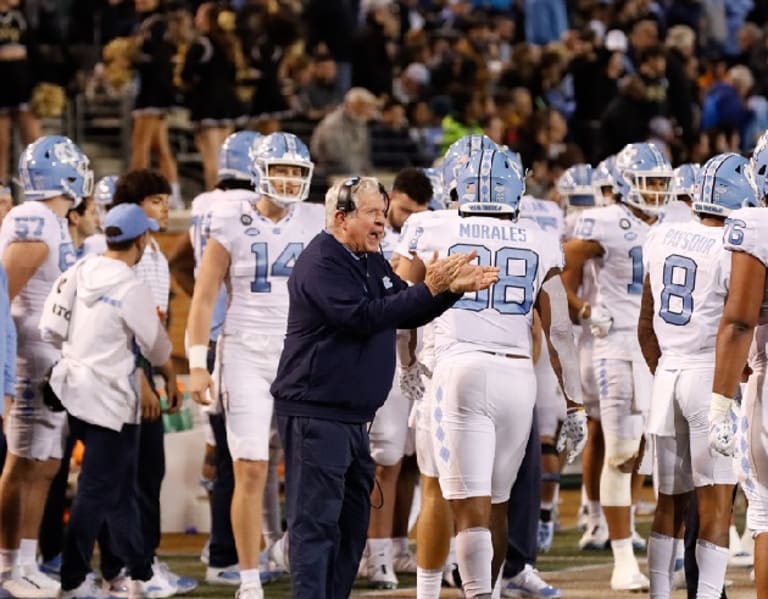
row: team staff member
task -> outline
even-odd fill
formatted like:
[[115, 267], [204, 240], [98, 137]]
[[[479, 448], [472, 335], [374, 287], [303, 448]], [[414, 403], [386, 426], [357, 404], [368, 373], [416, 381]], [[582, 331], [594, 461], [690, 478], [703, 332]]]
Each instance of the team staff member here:
[[380, 251], [388, 205], [386, 193], [375, 178], [354, 178], [330, 189], [326, 195], [326, 231], [319, 233], [300, 255], [288, 283], [289, 309], [286, 339], [272, 390], [286, 462], [286, 498], [289, 532], [289, 558], [294, 599], [328, 599], [349, 596], [365, 542], [375, 468], [369, 452], [368, 425], [388, 395], [395, 371], [395, 330], [419, 327], [448, 309], [464, 292], [488, 288], [498, 277], [498, 269], [468, 265], [475, 255], [456, 255], [429, 265], [424, 283], [410, 287], [397, 277]]

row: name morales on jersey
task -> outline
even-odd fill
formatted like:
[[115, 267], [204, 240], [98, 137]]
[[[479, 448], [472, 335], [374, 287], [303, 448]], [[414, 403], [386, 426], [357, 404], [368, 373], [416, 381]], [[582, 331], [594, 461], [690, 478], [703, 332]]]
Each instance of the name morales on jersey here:
[[492, 240], [497, 240], [519, 242], [526, 242], [526, 230], [515, 226], [506, 226], [493, 224], [461, 223], [459, 227], [459, 236], [469, 238], [484, 238]]
[[664, 244], [673, 247], [700, 253], [709, 253], [715, 244], [716, 240], [696, 233], [688, 232], [675, 229], [671, 229], [666, 232], [664, 239]]

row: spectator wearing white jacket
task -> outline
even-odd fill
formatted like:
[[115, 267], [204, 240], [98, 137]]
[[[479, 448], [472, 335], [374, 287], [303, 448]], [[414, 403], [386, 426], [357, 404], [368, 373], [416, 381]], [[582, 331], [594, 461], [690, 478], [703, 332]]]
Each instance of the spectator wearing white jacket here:
[[[61, 574], [63, 598], [107, 596], [89, 575], [94, 543], [102, 525], [108, 520], [116, 552], [125, 562], [137, 594], [142, 592], [153, 574], [144, 559], [135, 489], [135, 476], [140, 406], [137, 389], [136, 351], [165, 375], [171, 406], [177, 409], [179, 396], [170, 362], [171, 343], [159, 318], [147, 318], [147, 307], [154, 304], [151, 291], [131, 269], [140, 259], [150, 239], [149, 231], [158, 231], [158, 226], [138, 205], [126, 204], [115, 207], [107, 215], [104, 223], [107, 245], [106, 254], [88, 257], [58, 280], [47, 301], [57, 309], [47, 310], [39, 325], [45, 337], [52, 338], [52, 330], [62, 339], [62, 357], [51, 372], [50, 385], [68, 413], [71, 433], [84, 442], [86, 448], [63, 550]], [[61, 317], [66, 320], [69, 311], [69, 325], [62, 330]]]

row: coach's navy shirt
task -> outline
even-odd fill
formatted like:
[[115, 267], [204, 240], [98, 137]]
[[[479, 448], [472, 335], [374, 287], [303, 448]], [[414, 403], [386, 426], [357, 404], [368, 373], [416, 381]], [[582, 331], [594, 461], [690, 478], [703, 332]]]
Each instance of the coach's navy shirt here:
[[356, 257], [330, 233], [321, 232], [307, 246], [297, 259], [288, 283], [289, 307], [286, 337], [275, 380], [271, 387], [277, 414], [284, 416], [302, 416], [356, 423], [369, 422], [385, 400], [392, 385], [395, 367], [395, 338], [397, 329], [411, 329], [424, 325], [449, 308], [462, 296], [447, 292], [433, 297], [424, 283], [410, 287], [396, 275], [382, 253], [366, 253]]

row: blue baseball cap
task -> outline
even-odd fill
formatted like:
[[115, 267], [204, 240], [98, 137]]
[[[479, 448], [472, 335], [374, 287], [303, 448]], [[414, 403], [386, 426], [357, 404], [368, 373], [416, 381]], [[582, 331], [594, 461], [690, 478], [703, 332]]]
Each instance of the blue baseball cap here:
[[155, 220], [147, 217], [143, 209], [136, 204], [119, 204], [108, 211], [104, 220], [103, 225], [105, 231], [111, 227], [119, 228], [121, 232], [117, 235], [107, 235], [105, 239], [109, 242], [117, 242], [126, 241], [138, 238], [148, 230], [155, 232], [159, 230], [159, 225]]

